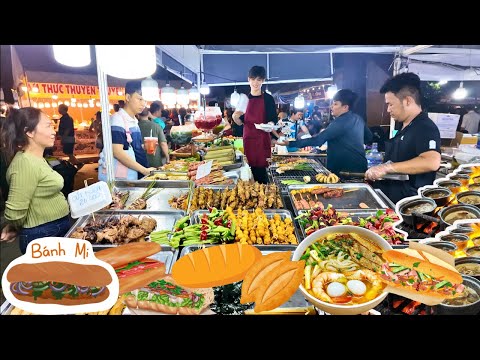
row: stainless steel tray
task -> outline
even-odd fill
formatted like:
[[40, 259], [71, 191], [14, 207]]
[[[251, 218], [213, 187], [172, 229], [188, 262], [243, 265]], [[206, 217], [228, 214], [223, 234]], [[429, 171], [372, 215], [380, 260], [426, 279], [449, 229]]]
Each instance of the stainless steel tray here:
[[[277, 245], [273, 246], [269, 245], [255, 245], [262, 253], [263, 255], [267, 255], [271, 253], [283, 251], [290, 251], [292, 256], [296, 248], [296, 245]], [[278, 308], [299, 307], [304, 307], [309, 305], [302, 294], [299, 289], [292, 295], [292, 296], [289, 300], [280, 306]], [[183, 248], [180, 254], [180, 258], [203, 247], [200, 245], [191, 245]], [[215, 245], [205, 245], [208, 246], [217, 246]]]
[[388, 206], [392, 209], [395, 209], [395, 205], [387, 196], [381, 189], [374, 189], [374, 190], [385, 203]]
[[[183, 176], [187, 177], [187, 172], [167, 171], [158, 170], [154, 170], [148, 175], [143, 177], [143, 178], [139, 180], [144, 181], [154, 181], [146, 178], [155, 174], [162, 174], [176, 176]], [[162, 180], [161, 181], [184, 181], [188, 181], [188, 177], [186, 180]], [[156, 181], [160, 181], [160, 178], [159, 180], [154, 180]]]
[[[105, 220], [110, 217], [118, 218], [118, 217], [127, 215], [138, 216], [140, 219], [146, 216], [154, 218], [157, 222], [157, 227], [152, 231], [168, 230], [172, 230], [176, 221], [184, 216], [185, 212], [149, 211], [128, 211], [124, 210], [122, 211], [101, 211], [95, 213], [95, 218], [96, 220], [100, 219]], [[94, 217], [90, 214], [79, 218], [69, 231], [66, 233], [65, 237], [70, 237], [77, 227], [83, 227]], [[118, 246], [120, 244], [102, 244], [92, 243], [92, 247], [100, 249]], [[149, 236], [146, 236], [146, 240], [149, 241]]]
[[[354, 189], [358, 189], [358, 190], [346, 193], [342, 197], [326, 199], [321, 196], [317, 196], [319, 201], [323, 203], [325, 207], [330, 204], [337, 210], [341, 211], [362, 210], [375, 210], [388, 208], [388, 206], [379, 196], [370, 185], [363, 183], [336, 183], [338, 184], [302, 185], [288, 185], [288, 195], [292, 203], [292, 206], [296, 215], [301, 209], [296, 209], [294, 199], [291, 193], [292, 190], [296, 190], [308, 188], [312, 188], [316, 186], [335, 188], [340, 188], [344, 190]], [[359, 203], [364, 203], [370, 207], [367, 209], [363, 209], [359, 207]]]
[[226, 185], [222, 184], [214, 184], [198, 185], [194, 185], [196, 186], [209, 187], [214, 188], [214, 186], [229, 187], [233, 188], [236, 184], [238, 182], [239, 178], [238, 174], [232, 173], [228, 173], [230, 174], [224, 174], [225, 177], [233, 180], [233, 182], [235, 183]]
[[[285, 220], [286, 218], [290, 218], [294, 227], [294, 233], [298, 243], [302, 241], [304, 237], [301, 237], [299, 232], [297, 226], [295, 226], [295, 222], [291, 212], [286, 209], [263, 209], [264, 212], [268, 219], [272, 219], [275, 214], [279, 214], [282, 220]], [[195, 210], [190, 217], [190, 224], [199, 224], [202, 216], [209, 213], [209, 210]], [[274, 244], [270, 245], [257, 245], [259, 246], [276, 247], [290, 245], [295, 247], [298, 245], [290, 244]], [[253, 212], [255, 210], [250, 208], [249, 212]], [[233, 212], [236, 213], [236, 211]]]
[[[156, 180], [154, 186], [155, 190], [159, 188], [164, 189], [149, 199], [147, 201], [147, 209], [142, 211], [182, 211], [184, 210], [172, 208], [168, 202], [168, 200], [174, 196], [178, 197], [185, 194], [192, 194], [192, 190], [194, 186], [193, 182], [189, 180], [184, 180], [180, 181], [176, 180]], [[136, 181], [114, 181], [114, 189], [123, 190], [127, 190], [131, 193], [126, 204], [127, 207], [136, 199], [142, 195], [145, 190], [152, 182], [151, 180], [140, 180]], [[187, 212], [190, 205], [190, 196], [187, 209]]]

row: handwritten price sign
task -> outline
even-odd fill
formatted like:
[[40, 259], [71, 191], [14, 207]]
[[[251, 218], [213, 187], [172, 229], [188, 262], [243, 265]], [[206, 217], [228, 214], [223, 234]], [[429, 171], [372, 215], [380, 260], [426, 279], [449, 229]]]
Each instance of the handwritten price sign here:
[[110, 204], [112, 200], [111, 194], [107, 184], [101, 181], [94, 184], [69, 194], [68, 197], [68, 201], [70, 206], [72, 218], [77, 218], [99, 210]]

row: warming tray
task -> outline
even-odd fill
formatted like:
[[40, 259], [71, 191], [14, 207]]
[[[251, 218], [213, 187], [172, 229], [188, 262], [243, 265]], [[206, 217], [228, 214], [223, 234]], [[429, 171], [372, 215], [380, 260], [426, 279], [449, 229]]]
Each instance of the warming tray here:
[[[313, 184], [303, 185], [288, 185], [288, 195], [292, 203], [293, 208], [296, 215], [301, 209], [297, 209], [291, 191], [296, 190], [312, 188], [316, 186], [335, 188], [340, 188], [344, 190], [356, 189], [358, 190], [346, 193], [341, 197], [326, 199], [321, 195], [317, 196], [318, 200], [323, 203], [326, 208], [329, 203], [338, 211], [365, 210], [360, 208], [359, 204], [364, 203], [370, 207], [366, 210], [373, 210], [384, 209], [388, 208], [387, 204], [382, 200], [370, 185], [363, 183], [339, 183], [335, 184], [325, 184], [317, 185]], [[317, 201], [315, 197], [312, 200]]]
[[[268, 219], [272, 219], [275, 214], [279, 214], [282, 220], [285, 220], [286, 218], [290, 218], [294, 227], [294, 233], [298, 243], [302, 241], [304, 237], [301, 237], [299, 232], [297, 226], [295, 226], [295, 222], [291, 212], [286, 209], [263, 209], [264, 212]], [[197, 210], [192, 213], [190, 220], [191, 224], [199, 224], [201, 218], [203, 214], [207, 214], [210, 212], [207, 210]], [[295, 247], [298, 245], [292, 244], [273, 244], [269, 245], [259, 245], [257, 246], [275, 247], [275, 248], [287, 245], [290, 245]], [[249, 212], [253, 212], [255, 210], [250, 208]], [[236, 214], [236, 211], [233, 212]]]
[[[189, 180], [156, 180], [153, 188], [157, 189], [159, 188], [163, 189], [162, 191], [147, 200], [147, 209], [139, 211], [182, 211], [184, 210], [172, 208], [168, 202], [168, 200], [174, 196], [178, 197], [185, 194], [192, 194], [192, 190], [194, 186], [193, 182]], [[121, 191], [127, 190], [131, 193], [125, 206], [129, 206], [136, 198], [140, 197], [145, 190], [153, 182], [150, 180], [140, 180], [136, 181], [114, 181], [114, 189]], [[188, 208], [190, 205], [190, 199], [189, 197]]]
[[[262, 253], [263, 255], [267, 255], [274, 252], [285, 251], [290, 251], [292, 256], [296, 248], [296, 245], [277, 245], [273, 246], [269, 245], [255, 245]], [[309, 305], [302, 294], [299, 289], [292, 295], [292, 296], [289, 300], [280, 306], [280, 308], [299, 307], [305, 307]], [[183, 248], [180, 254], [180, 258], [203, 247], [200, 245], [191, 245]], [[215, 245], [205, 245], [208, 246], [217, 246]]]
[[[105, 220], [110, 217], [119, 218], [117, 217], [128, 215], [137, 216], [141, 219], [146, 216], [149, 216], [153, 218], [157, 221], [157, 225], [154, 231], [167, 230], [173, 230], [174, 225], [177, 220], [183, 217], [185, 213], [182, 211], [171, 212], [165, 211], [128, 211], [124, 210], [122, 211], [101, 211], [95, 213], [95, 218], [96, 220], [100, 219]], [[91, 214], [79, 218], [69, 231], [64, 236], [68, 238], [74, 232], [76, 228], [84, 226], [93, 218]], [[118, 244], [100, 244], [92, 243], [92, 247], [95, 249], [100, 249], [118, 246]], [[149, 236], [146, 236], [146, 240], [149, 241]], [[164, 247], [162, 244], [162, 250]]]

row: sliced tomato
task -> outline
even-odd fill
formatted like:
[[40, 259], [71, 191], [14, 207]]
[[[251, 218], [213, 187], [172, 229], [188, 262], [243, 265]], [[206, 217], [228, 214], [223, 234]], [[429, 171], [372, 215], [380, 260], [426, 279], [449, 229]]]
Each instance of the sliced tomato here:
[[143, 263], [142, 264], [132, 268], [128, 270], [122, 271], [117, 273], [117, 276], [120, 278], [129, 276], [141, 273], [148, 269], [152, 269], [157, 268], [163, 265], [163, 263], [156, 261], [155, 262], [151, 262], [147, 264]]
[[350, 295], [345, 295], [343, 296], [335, 297], [331, 297], [332, 301], [335, 303], [346, 303], [352, 300], [352, 296]]

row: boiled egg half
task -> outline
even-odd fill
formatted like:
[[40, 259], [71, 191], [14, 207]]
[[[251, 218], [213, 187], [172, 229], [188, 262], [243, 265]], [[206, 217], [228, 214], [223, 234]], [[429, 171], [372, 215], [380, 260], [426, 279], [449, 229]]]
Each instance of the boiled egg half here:
[[366, 286], [362, 281], [358, 280], [349, 280], [347, 283], [347, 287], [350, 292], [355, 295], [360, 296], [365, 294], [366, 290]]

